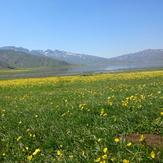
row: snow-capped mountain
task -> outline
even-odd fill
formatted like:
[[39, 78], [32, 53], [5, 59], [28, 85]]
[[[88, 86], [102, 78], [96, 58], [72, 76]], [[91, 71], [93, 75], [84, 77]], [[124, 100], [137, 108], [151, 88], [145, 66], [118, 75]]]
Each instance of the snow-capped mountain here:
[[92, 64], [103, 64], [107, 62], [107, 59], [105, 58], [94, 56], [83, 54], [69, 52], [57, 50], [53, 50], [47, 49], [49, 50], [43, 51], [45, 52], [40, 54], [56, 59], [60, 60], [65, 61], [71, 64], [87, 64], [85, 65]]

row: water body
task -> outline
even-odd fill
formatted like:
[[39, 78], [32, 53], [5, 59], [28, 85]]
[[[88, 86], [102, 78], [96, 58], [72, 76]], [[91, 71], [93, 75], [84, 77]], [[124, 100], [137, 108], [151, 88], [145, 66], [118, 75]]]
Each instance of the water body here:
[[132, 69], [135, 67], [123, 66], [99, 66], [93, 65], [95, 66], [90, 65], [92, 66], [87, 66], [72, 68], [68, 70], [68, 73], [74, 73], [72, 72], [80, 73], [95, 72], [109, 72], [120, 71]]
[[92, 65], [90, 66], [80, 66], [76, 67], [58, 68], [43, 68], [33, 69], [32, 71], [26, 72], [25, 71], [20, 73], [17, 73], [15, 70], [15, 73], [8, 73], [0, 74], [0, 79], [4, 79], [21, 78], [38, 77], [58, 76], [73, 75], [81, 75], [88, 74], [99, 73], [116, 72], [120, 72], [128, 70], [131, 70], [144, 69], [144, 67], [128, 66], [104, 66], [96, 65]]

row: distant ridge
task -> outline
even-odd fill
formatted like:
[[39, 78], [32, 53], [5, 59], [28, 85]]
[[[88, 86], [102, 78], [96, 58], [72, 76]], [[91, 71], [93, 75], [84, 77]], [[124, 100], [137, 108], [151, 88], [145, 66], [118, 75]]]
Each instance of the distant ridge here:
[[126, 54], [127, 55], [122, 55], [117, 57], [111, 58], [108, 60], [108, 64], [112, 66], [119, 66], [123, 67], [123, 66], [127, 67], [136, 68], [146, 68], [159, 67], [163, 67], [163, 49], [148, 49], [134, 53]]

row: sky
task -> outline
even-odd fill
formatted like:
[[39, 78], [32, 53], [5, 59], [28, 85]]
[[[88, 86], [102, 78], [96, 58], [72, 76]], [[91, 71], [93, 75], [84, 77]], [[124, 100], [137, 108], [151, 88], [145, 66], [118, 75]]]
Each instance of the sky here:
[[16, 46], [31, 49], [56, 49], [105, 57], [111, 57], [133, 52], [135, 52], [146, 49], [163, 49], [163, 0], [0, 0], [0, 46]]

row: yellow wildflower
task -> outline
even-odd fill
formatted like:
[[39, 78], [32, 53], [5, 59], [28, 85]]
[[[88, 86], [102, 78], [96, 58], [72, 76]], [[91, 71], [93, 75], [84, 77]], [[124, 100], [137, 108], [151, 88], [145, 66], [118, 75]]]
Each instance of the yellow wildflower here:
[[102, 107], [100, 114], [101, 117], [104, 113], [104, 109]]
[[33, 157], [34, 156], [30, 155], [26, 157], [28, 158], [27, 159], [30, 161], [31, 161]]
[[102, 108], [100, 114], [100, 116], [106, 117], [108, 115], [105, 111], [104, 108]]
[[69, 155], [69, 158], [72, 159], [73, 157], [73, 155]]
[[123, 163], [129, 163], [129, 160], [125, 159], [124, 158]]
[[107, 163], [105, 162], [107, 161], [104, 160], [100, 161], [100, 163]]
[[101, 157], [105, 160], [107, 159], [107, 155], [105, 154]]
[[150, 154], [150, 155], [153, 160], [156, 156], [155, 152], [153, 150]]
[[116, 159], [117, 158], [113, 157], [110, 159], [112, 162], [116, 160]]
[[107, 153], [108, 149], [106, 146], [103, 150], [104, 153]]
[[101, 158], [99, 156], [98, 158], [93, 161], [96, 162], [100, 162], [101, 160]]
[[30, 148], [26, 147], [24, 148], [27, 150]]
[[82, 151], [82, 155], [85, 156], [85, 151]]
[[18, 142], [21, 138], [22, 140], [22, 136], [19, 136], [17, 139]]
[[57, 154], [60, 158], [63, 154], [62, 150], [57, 150]]
[[160, 115], [163, 116], [163, 112], [160, 112]]
[[22, 121], [19, 121], [19, 124], [22, 124]]
[[110, 97], [108, 97], [108, 105], [112, 106], [113, 104], [113, 100], [114, 96]]
[[120, 142], [120, 139], [119, 138], [115, 138], [114, 140], [116, 143]]
[[130, 142], [126, 145], [129, 147], [133, 144]]
[[103, 117], [105, 117], [109, 114], [105, 113], [104, 112]]
[[145, 138], [143, 134], [141, 135], [140, 136], [139, 142], [140, 140], [140, 142], [144, 141]]
[[101, 138], [100, 138], [96, 141], [101, 142]]
[[35, 150], [32, 155], [34, 156], [35, 155], [41, 151], [39, 148]]

